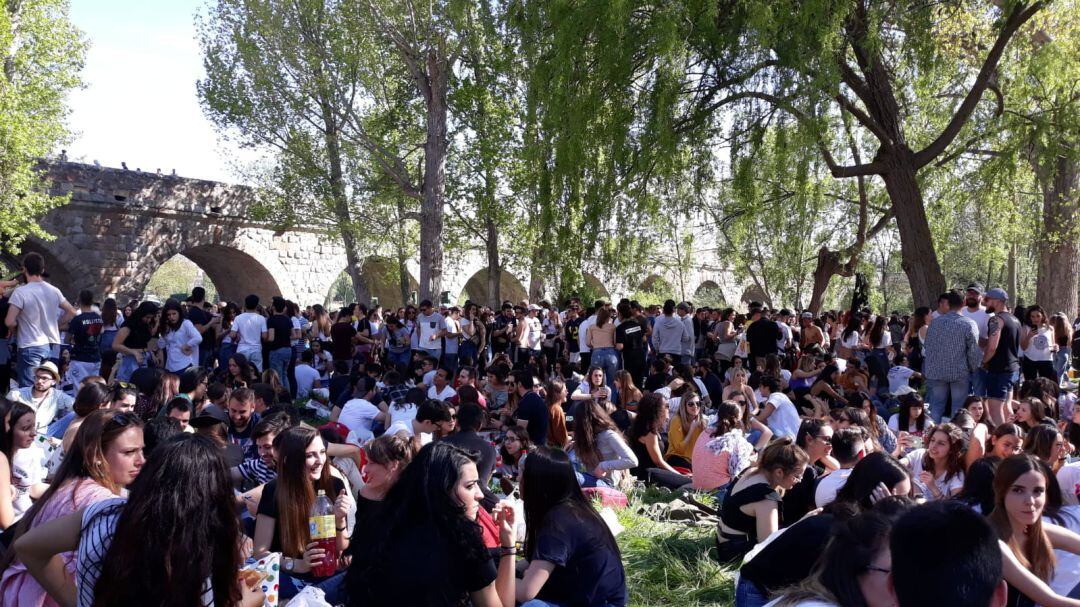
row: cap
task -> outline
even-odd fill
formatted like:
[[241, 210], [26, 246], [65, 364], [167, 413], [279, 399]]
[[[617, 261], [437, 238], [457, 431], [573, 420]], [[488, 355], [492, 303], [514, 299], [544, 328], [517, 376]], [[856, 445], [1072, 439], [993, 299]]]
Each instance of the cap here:
[[1008, 301], [1008, 296], [1007, 292], [1002, 289], [998, 288], [993, 288], [986, 292], [984, 298], [1004, 301]]
[[329, 422], [317, 428], [321, 431], [328, 430], [339, 437], [342, 442], [345, 442], [349, 434], [349, 429], [341, 423], [335, 422]]
[[200, 428], [210, 426], [217, 423], [229, 424], [229, 418], [226, 412], [216, 405], [207, 405], [197, 416], [190, 420], [190, 425], [195, 428]]
[[677, 308], [685, 310], [689, 310], [691, 305], [687, 302], [683, 301], [683, 302], [678, 303]]
[[978, 282], [971, 282], [966, 288], [967, 291], [974, 291], [981, 295], [984, 291], [984, 288], [982, 284]]
[[527, 309], [530, 311], [538, 311], [542, 309], [539, 305], [533, 304], [529, 304]]
[[49, 373], [53, 377], [54, 381], [60, 381], [59, 372], [57, 367], [52, 361], [48, 361], [41, 364], [34, 369], [35, 373], [38, 371], [43, 370]]
[[805, 319], [813, 319], [814, 317], [813, 313], [806, 311], [808, 312], [803, 312], [800, 316]]

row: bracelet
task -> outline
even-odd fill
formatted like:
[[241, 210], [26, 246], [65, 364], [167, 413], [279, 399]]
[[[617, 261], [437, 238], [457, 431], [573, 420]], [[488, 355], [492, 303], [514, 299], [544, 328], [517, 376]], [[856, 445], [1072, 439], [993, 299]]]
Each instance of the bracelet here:
[[515, 556], [517, 552], [516, 547], [500, 547], [499, 554], [500, 558], [508, 556]]
[[347, 525], [339, 528], [336, 528], [337, 531], [340, 532], [347, 530]]

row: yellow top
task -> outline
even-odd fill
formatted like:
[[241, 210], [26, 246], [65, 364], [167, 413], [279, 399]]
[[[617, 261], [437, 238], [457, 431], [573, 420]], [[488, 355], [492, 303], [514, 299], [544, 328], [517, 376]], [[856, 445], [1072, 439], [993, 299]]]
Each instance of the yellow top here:
[[692, 456], [693, 448], [698, 438], [702, 431], [701, 427], [696, 428], [692, 434], [689, 441], [684, 444], [685, 432], [682, 426], [681, 417], [676, 414], [672, 419], [669, 427], [668, 438], [669, 442], [665, 457], [676, 455], [692, 462]]

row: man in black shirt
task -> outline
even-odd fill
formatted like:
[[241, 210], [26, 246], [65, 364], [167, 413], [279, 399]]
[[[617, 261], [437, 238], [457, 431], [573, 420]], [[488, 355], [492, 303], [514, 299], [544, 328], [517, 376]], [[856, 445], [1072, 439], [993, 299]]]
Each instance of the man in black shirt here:
[[292, 320], [285, 314], [286, 302], [282, 297], [274, 297], [272, 305], [272, 313], [267, 320], [268, 343], [270, 369], [276, 371], [284, 388], [291, 391], [290, 380], [288, 372], [293, 352], [291, 345], [292, 329]]
[[778, 353], [777, 342], [784, 337], [776, 322], [764, 315], [761, 308], [751, 308], [751, 321], [746, 331], [746, 339], [748, 344], [751, 364], [749, 366], [752, 372], [758, 365], [764, 363], [764, 359], [767, 355]]
[[491, 338], [492, 349], [495, 354], [507, 352], [510, 348], [516, 334], [517, 320], [514, 313], [513, 305], [508, 302], [502, 305], [501, 313], [494, 319], [494, 328]]
[[199, 345], [198, 367], [210, 368], [216, 336], [210, 325], [214, 317], [204, 309], [205, 299], [205, 289], [201, 287], [194, 287], [188, 301], [187, 318], [193, 324], [195, 328], [204, 338]]
[[515, 415], [518, 427], [525, 429], [534, 445], [545, 445], [547, 441], [547, 436], [549, 421], [549, 415], [544, 398], [534, 391], [534, 378], [530, 372], [522, 370], [512, 372], [520, 400]]
[[987, 342], [982, 362], [983, 388], [988, 407], [988, 413], [992, 422], [999, 425], [1009, 420], [1013, 413], [1010, 404], [1012, 391], [1019, 379], [1020, 323], [1016, 317], [1008, 312], [1007, 302], [1008, 296], [1004, 290], [996, 288], [989, 291], [983, 296], [987, 312], [993, 313], [987, 324]]
[[646, 352], [645, 348], [646, 324], [641, 317], [640, 308], [635, 311], [629, 302], [623, 301], [618, 304], [617, 310], [621, 323], [616, 327], [615, 348], [622, 353], [623, 367], [631, 376], [636, 386], [642, 386], [644, 382], [646, 369]]
[[490, 441], [482, 437], [478, 433], [484, 422], [484, 412], [477, 403], [464, 403], [457, 409], [457, 418], [459, 431], [440, 440], [478, 454], [479, 458], [476, 464], [480, 483], [479, 485], [485, 496], [483, 503], [486, 507], [490, 507], [497, 503], [497, 499], [491, 492], [488, 485], [492, 474], [495, 468], [497, 454], [495, 448]]
[[71, 359], [65, 384], [70, 385], [73, 392], [77, 392], [83, 379], [100, 373], [101, 358], [100, 343], [103, 327], [103, 321], [101, 315], [93, 310], [93, 292], [84, 289], [78, 295], [79, 313], [69, 323], [69, 339], [72, 344]]

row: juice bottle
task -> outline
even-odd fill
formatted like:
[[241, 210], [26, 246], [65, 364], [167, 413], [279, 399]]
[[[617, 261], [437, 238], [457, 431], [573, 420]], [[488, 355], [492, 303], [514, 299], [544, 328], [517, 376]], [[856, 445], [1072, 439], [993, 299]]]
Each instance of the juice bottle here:
[[337, 570], [338, 558], [336, 526], [333, 503], [326, 495], [324, 490], [319, 490], [309, 522], [311, 541], [326, 552], [322, 563], [312, 568], [311, 574], [316, 577], [327, 577], [334, 574]]

